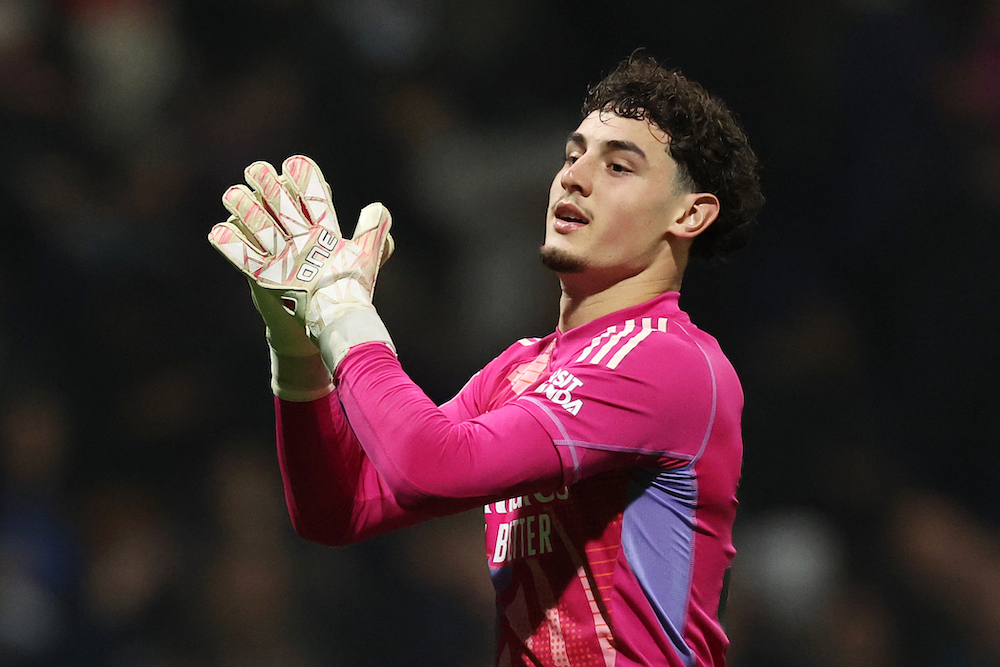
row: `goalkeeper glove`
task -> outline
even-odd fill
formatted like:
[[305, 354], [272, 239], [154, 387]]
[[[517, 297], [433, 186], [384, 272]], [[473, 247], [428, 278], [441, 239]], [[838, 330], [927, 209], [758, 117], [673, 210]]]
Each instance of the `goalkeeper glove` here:
[[393, 345], [371, 302], [378, 270], [395, 248], [390, 234], [391, 216], [381, 204], [371, 204], [362, 211], [352, 241], [342, 238], [329, 187], [315, 162], [303, 156], [292, 156], [283, 163], [281, 176], [266, 162], [255, 162], [244, 171], [252, 190], [240, 184], [229, 188], [222, 199], [232, 216], [214, 227], [208, 238], [214, 247], [249, 278], [254, 301], [265, 321], [272, 360], [272, 388], [277, 396], [291, 400], [312, 400], [332, 390], [328, 370], [322, 367], [314, 341], [318, 341], [327, 366], [333, 370], [350, 347], [362, 342], [377, 341]]

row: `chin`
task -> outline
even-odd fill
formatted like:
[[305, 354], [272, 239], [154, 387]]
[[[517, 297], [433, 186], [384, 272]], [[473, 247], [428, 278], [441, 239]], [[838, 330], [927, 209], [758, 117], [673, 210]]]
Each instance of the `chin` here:
[[540, 258], [541, 262], [544, 266], [557, 273], [577, 273], [582, 272], [585, 268], [585, 264], [583, 260], [578, 257], [572, 255], [567, 251], [555, 248], [548, 245], [543, 245], [540, 249]]

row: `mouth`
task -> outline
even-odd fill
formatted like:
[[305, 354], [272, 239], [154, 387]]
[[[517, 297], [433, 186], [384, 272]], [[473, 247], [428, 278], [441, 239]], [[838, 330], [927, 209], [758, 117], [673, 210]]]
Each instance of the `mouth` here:
[[555, 207], [553, 212], [554, 216], [557, 220], [569, 225], [584, 225], [589, 224], [589, 220], [585, 214], [578, 208], [572, 204], [565, 202], [560, 202]]

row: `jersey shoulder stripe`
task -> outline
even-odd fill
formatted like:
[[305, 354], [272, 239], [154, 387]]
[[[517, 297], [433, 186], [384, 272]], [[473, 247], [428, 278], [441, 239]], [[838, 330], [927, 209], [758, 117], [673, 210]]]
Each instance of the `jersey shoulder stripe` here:
[[619, 325], [613, 325], [594, 338], [575, 360], [578, 363], [587, 362], [595, 365], [602, 364], [611, 369], [617, 368], [626, 357], [644, 340], [654, 333], [666, 333], [668, 319], [664, 317], [655, 318], [645, 317], [638, 320], [630, 319]]

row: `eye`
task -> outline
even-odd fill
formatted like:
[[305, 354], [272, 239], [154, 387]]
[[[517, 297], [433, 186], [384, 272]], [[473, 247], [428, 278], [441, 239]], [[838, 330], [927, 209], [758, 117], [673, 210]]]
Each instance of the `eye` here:
[[567, 154], [565, 158], [565, 162], [567, 165], [571, 165], [575, 163], [579, 158], [578, 154], [573, 153], [571, 154]]
[[611, 163], [609, 168], [613, 171], [617, 173], [631, 173], [631, 169], [624, 165], [619, 163]]

